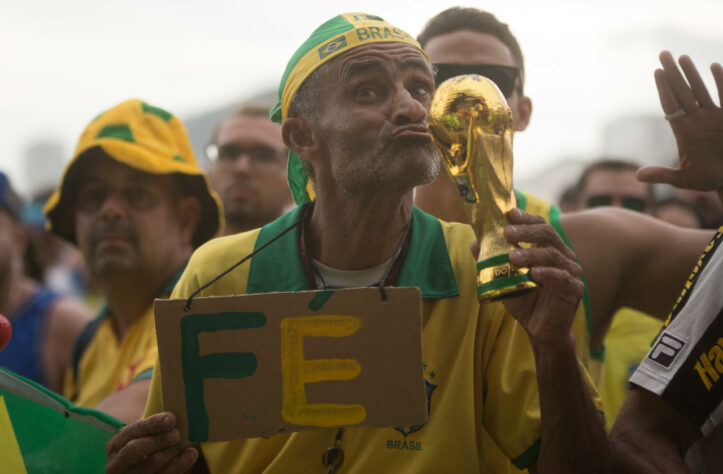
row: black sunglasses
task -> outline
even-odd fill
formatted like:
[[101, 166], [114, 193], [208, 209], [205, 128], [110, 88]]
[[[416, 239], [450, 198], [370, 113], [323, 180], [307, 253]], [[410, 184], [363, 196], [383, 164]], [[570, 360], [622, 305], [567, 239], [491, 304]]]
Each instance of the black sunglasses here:
[[[435, 81], [435, 85], [438, 86], [447, 79], [458, 76], [469, 74], [477, 74], [486, 77], [494, 82], [499, 88], [503, 95], [507, 98], [511, 97], [515, 91], [517, 80], [520, 76], [520, 67], [496, 65], [466, 65], [442, 63], [436, 63], [433, 65], [436, 72]], [[521, 92], [521, 82], [520, 84], [520, 93]]]
[[[643, 212], [647, 207], [647, 203], [644, 199], [634, 196], [622, 196], [620, 199], [620, 203], [623, 208], [639, 212]], [[590, 196], [586, 201], [586, 205], [588, 208], [604, 206], [611, 206], [613, 203], [613, 196], [601, 194]]]

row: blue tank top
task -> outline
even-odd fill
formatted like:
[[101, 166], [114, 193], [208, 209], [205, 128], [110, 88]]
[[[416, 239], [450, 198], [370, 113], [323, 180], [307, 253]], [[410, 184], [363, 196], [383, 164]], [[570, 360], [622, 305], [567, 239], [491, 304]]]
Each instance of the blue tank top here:
[[40, 288], [18, 310], [11, 314], [9, 319], [12, 325], [12, 335], [8, 344], [0, 353], [0, 366], [8, 369], [22, 376], [32, 380], [42, 385], [48, 386], [42, 358], [42, 350], [45, 340], [46, 317], [50, 308], [59, 296], [51, 290]]

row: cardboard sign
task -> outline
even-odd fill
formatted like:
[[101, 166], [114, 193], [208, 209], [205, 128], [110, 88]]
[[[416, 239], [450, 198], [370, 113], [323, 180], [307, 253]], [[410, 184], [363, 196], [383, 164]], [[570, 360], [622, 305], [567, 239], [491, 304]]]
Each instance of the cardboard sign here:
[[270, 435], [282, 432], [346, 426], [384, 427], [425, 424], [428, 416], [423, 375], [421, 344], [421, 297], [418, 288], [387, 288], [388, 300], [383, 302], [378, 288], [361, 288], [287, 293], [274, 293], [194, 299], [190, 313], [184, 311], [185, 299], [155, 300], [155, 315], [161, 371], [164, 409], [176, 413], [182, 437], [191, 442], [218, 441]]

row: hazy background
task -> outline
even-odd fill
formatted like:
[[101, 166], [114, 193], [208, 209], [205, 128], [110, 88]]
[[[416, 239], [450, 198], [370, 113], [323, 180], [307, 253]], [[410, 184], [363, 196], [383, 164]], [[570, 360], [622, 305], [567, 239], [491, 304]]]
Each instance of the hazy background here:
[[[138, 97], [187, 119], [196, 150], [203, 147], [211, 121], [247, 98], [276, 86], [289, 57], [315, 27], [335, 14], [351, 10], [377, 14], [415, 36], [430, 17], [457, 2], [311, 0], [304, 2], [204, 0], [144, 0], [102, 1], [98, 0], [26, 1], [0, 0], [0, 169], [8, 173], [18, 189], [26, 195], [56, 181], [83, 127], [101, 111], [127, 98]], [[689, 53], [701, 69], [709, 88], [714, 87], [708, 67], [712, 61], [723, 61], [723, 1], [548, 1], [513, 0], [505, 2], [481, 2], [473, 5], [491, 11], [510, 25], [525, 53], [527, 73], [526, 92], [533, 100], [534, 110], [529, 130], [516, 135], [515, 174], [518, 186], [551, 198], [578, 172], [581, 164], [607, 152], [646, 162], [666, 162], [674, 157], [674, 145], [662, 117], [653, 80], [659, 50], [669, 49], [676, 55]]]

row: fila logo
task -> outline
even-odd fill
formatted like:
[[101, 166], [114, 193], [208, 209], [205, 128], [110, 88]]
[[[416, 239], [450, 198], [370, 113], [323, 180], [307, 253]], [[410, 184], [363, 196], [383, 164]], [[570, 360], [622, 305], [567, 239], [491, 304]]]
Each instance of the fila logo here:
[[666, 333], [663, 333], [658, 341], [651, 351], [649, 357], [650, 359], [667, 368], [669, 367], [675, 359], [677, 355], [685, 345], [685, 342]]

